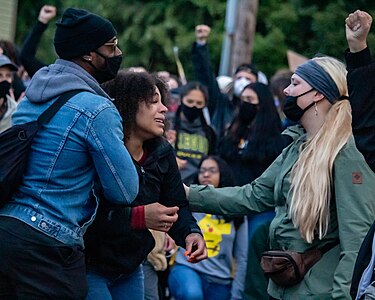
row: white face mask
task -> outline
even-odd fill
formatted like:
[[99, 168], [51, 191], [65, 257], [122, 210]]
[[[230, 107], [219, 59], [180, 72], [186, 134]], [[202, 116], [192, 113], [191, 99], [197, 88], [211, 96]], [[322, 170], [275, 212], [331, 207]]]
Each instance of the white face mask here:
[[235, 80], [234, 83], [234, 89], [233, 91], [235, 96], [240, 97], [240, 96], [243, 91], [243, 90], [245, 87], [246, 86], [252, 82], [246, 78], [242, 77], [240, 78]]

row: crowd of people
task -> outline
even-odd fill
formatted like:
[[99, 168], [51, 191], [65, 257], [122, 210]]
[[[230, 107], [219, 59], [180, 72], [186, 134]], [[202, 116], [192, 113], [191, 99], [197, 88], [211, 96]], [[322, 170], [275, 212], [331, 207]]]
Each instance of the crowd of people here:
[[[183, 85], [178, 77], [166, 71], [153, 72], [140, 67], [121, 69], [122, 53], [118, 45], [117, 32], [110, 20], [83, 9], [67, 8], [57, 22], [53, 44], [58, 58], [50, 66], [36, 58], [38, 44], [49, 23], [58, 14], [55, 6], [45, 5], [40, 10], [37, 22], [26, 37], [20, 50], [10, 41], [0, 40], [0, 133], [15, 125], [33, 121], [61, 96], [76, 91], [50, 121], [42, 127], [34, 137], [23, 179], [10, 200], [0, 208], [0, 299], [172, 299], [176, 300], [221, 299], [375, 299], [375, 81], [375, 66], [366, 42], [373, 18], [367, 12], [356, 10], [345, 19], [347, 47], [345, 54], [346, 64], [330, 56], [317, 56], [298, 66], [294, 72], [286, 69], [278, 70], [270, 80], [253, 63], [244, 63], [236, 67], [232, 75], [216, 77], [210, 62], [209, 44], [210, 26], [197, 24], [191, 53], [194, 79]], [[276, 254], [289, 256], [290, 262], [278, 270]], [[287, 279], [290, 274], [298, 276], [298, 280]]]

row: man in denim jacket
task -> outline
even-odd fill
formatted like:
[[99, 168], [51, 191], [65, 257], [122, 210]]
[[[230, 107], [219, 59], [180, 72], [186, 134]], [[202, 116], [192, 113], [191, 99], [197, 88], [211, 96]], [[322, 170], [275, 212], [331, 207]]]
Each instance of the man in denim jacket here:
[[57, 27], [54, 41], [55, 49], [60, 58], [53, 64], [40, 70], [34, 75], [26, 92], [26, 96], [20, 103], [13, 117], [13, 124], [20, 124], [34, 120], [54, 102], [63, 93], [74, 90], [79, 90], [38, 133], [34, 139], [28, 165], [22, 183], [10, 202], [0, 209], [0, 298], [65, 299], [83, 299], [87, 291], [83, 250], [83, 234], [95, 216], [97, 201], [93, 191], [94, 182], [101, 185], [106, 199], [114, 203], [129, 204], [133, 201], [138, 191], [138, 176], [123, 142], [122, 120], [110, 98], [101, 88], [99, 84], [115, 77], [121, 63], [121, 51], [117, 46], [116, 31], [108, 20], [83, 10], [69, 8], [64, 13], [61, 20], [56, 23]]

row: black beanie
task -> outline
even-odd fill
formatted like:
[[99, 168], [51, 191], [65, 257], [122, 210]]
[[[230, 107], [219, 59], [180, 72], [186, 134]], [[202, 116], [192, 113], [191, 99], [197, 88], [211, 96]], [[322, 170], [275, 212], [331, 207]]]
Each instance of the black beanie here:
[[54, 39], [54, 44], [56, 52], [60, 58], [66, 59], [79, 57], [88, 53], [98, 48], [115, 36], [117, 33], [110, 21], [104, 18], [84, 10], [72, 8], [68, 8], [64, 12], [61, 19], [55, 24], [57, 26]]

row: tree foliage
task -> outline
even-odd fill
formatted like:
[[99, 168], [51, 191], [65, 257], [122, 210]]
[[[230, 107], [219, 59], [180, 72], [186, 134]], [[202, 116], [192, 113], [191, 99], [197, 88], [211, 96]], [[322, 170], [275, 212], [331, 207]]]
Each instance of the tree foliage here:
[[[167, 70], [173, 73], [177, 73], [173, 52], [173, 47], [178, 45], [180, 57], [188, 79], [193, 79], [190, 52], [192, 43], [194, 39], [194, 27], [199, 24], [206, 24], [212, 27], [212, 32], [209, 40], [212, 63], [217, 70], [219, 65], [224, 27], [226, 0], [166, 0], [162, 1], [150, 0], [137, 1], [133, 0], [110, 0], [106, 1], [94, 0], [50, 0], [49, 4], [57, 5], [59, 17], [65, 8], [72, 6], [86, 9], [110, 19], [118, 31], [119, 43], [124, 55], [123, 67], [142, 66], [151, 71]], [[286, 51], [289, 49], [306, 56], [311, 57], [318, 53], [329, 55], [342, 59], [343, 51], [346, 47], [344, 21], [348, 13], [358, 9], [363, 9], [369, 12], [375, 17], [375, 2], [367, 0], [348, 1], [338, 0], [259, 0], [259, 8], [257, 18], [257, 31], [254, 44], [253, 60], [263, 72], [270, 76], [278, 69], [287, 66]], [[40, 9], [45, 2], [38, 0], [19, 1], [16, 41], [20, 46], [24, 37], [35, 23]], [[53, 35], [55, 27], [52, 23], [43, 37], [37, 56], [46, 63], [52, 63], [56, 57], [53, 48]], [[375, 54], [375, 36], [372, 32], [369, 38], [369, 44]]]

